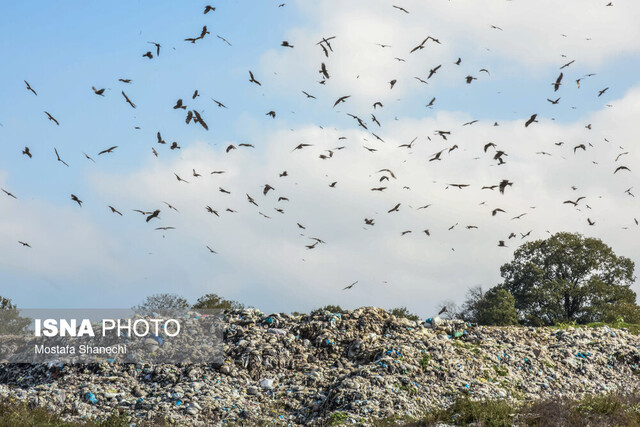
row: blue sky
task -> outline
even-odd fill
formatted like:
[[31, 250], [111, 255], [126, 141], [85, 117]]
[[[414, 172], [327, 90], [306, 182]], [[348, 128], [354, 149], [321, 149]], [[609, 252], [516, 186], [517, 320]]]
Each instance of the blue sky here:
[[[594, 1], [557, 6], [545, 0], [534, 5], [482, 1], [468, 6], [439, 1], [405, 1], [406, 15], [382, 1], [311, 5], [305, 2], [214, 2], [215, 11], [203, 16], [204, 3], [138, 2], [104, 5], [82, 2], [9, 4], [0, 15], [1, 90], [0, 119], [0, 186], [19, 198], [0, 197], [1, 291], [23, 307], [129, 307], [150, 293], [174, 291], [192, 299], [211, 291], [269, 310], [300, 310], [338, 301], [344, 305], [406, 305], [424, 315], [447, 299], [461, 299], [467, 287], [479, 284], [489, 287], [499, 282], [499, 266], [509, 260], [516, 241], [507, 250], [495, 248], [498, 239], [533, 229], [532, 238], [544, 238], [548, 231], [577, 231], [600, 237], [622, 255], [638, 257], [629, 235], [637, 235], [638, 202], [623, 191], [633, 185], [639, 158], [633, 147], [633, 112], [640, 111], [638, 85], [637, 5], [606, 7]], [[486, 217], [483, 202], [512, 206], [509, 213], [530, 212], [523, 226]], [[481, 193], [478, 186], [507, 177], [516, 182], [510, 199]], [[400, 179], [376, 199], [368, 189], [378, 185], [376, 171], [386, 166], [396, 171]], [[206, 118], [210, 131], [184, 123], [184, 111], [171, 108], [179, 98]], [[481, 148], [491, 140], [509, 152], [509, 164], [499, 168]], [[591, 210], [568, 210], [563, 199], [578, 196], [570, 186], [589, 199]], [[444, 183], [472, 179], [479, 189], [460, 193], [444, 190]], [[150, 226], [134, 209], [163, 210], [159, 220]], [[410, 55], [409, 50], [431, 33], [442, 41]], [[631, 172], [612, 175], [613, 159], [621, 153]], [[315, 43], [322, 37], [336, 36], [328, 58]], [[391, 220], [385, 212], [399, 201], [410, 207]], [[558, 93], [552, 87], [561, 66], [571, 60]], [[427, 161], [431, 154], [458, 144], [440, 163]], [[415, 210], [421, 200], [436, 200], [434, 214]], [[347, 147], [327, 162], [317, 156], [342, 144]], [[245, 193], [259, 199], [264, 219], [246, 202]], [[181, 151], [155, 143], [158, 130], [167, 142], [178, 141]], [[198, 36], [204, 24], [211, 33], [194, 45], [183, 39]], [[479, 222], [480, 231], [472, 236], [459, 230], [471, 222]], [[431, 68], [443, 65], [426, 86], [412, 77], [426, 78]], [[434, 129], [450, 129], [454, 134], [447, 142], [434, 135]], [[319, 237], [329, 243], [308, 251], [309, 237]], [[325, 62], [332, 77], [321, 86], [320, 63]], [[362, 218], [376, 216], [377, 226], [364, 231]], [[525, 130], [522, 123], [535, 112], [540, 122]], [[571, 150], [580, 143], [592, 143], [582, 157]], [[424, 226], [433, 232], [430, 242], [417, 240]], [[367, 121], [367, 131], [345, 114], [352, 113]], [[225, 153], [226, 146], [241, 143], [255, 145]], [[222, 211], [219, 219], [205, 212], [205, 204]], [[414, 150], [396, 149], [418, 136]], [[356, 280], [362, 285], [346, 293], [340, 288]], [[265, 182], [277, 188], [268, 196], [261, 195]], [[120, 92], [125, 91], [138, 108], [127, 106]], [[343, 105], [331, 107], [341, 95], [352, 95]], [[44, 110], [60, 120], [60, 127], [47, 120]], [[69, 199], [72, 193], [84, 201], [82, 209]], [[96, 96], [90, 87], [105, 88], [105, 97]], [[54, 146], [70, 167], [55, 160]], [[249, 69], [263, 85], [249, 83]], [[114, 153], [98, 156], [98, 152], [115, 145]], [[291, 153], [303, 141], [314, 146]], [[108, 204], [117, 207], [125, 216], [111, 214]], [[30, 159], [20, 153], [26, 145], [34, 155]], [[218, 108], [210, 98], [222, 101], [229, 109]], [[218, 168], [228, 171], [224, 176], [209, 175]], [[471, 85], [463, 82], [466, 75], [478, 77]], [[150, 41], [162, 43], [159, 57]], [[279, 46], [284, 39], [296, 46], [292, 49]], [[29, 241], [31, 249], [18, 246], [17, 240]], [[597, 227], [587, 226], [586, 217], [596, 219]], [[24, 89], [26, 79], [39, 96]], [[159, 226], [175, 226], [177, 230], [157, 231]], [[383, 109], [372, 109], [374, 101], [383, 101]], [[287, 196], [291, 203], [277, 202], [276, 196]], [[217, 190], [220, 186], [232, 191], [228, 197]], [[289, 169], [288, 182], [277, 175]], [[191, 183], [176, 182], [174, 172]], [[337, 192], [326, 187], [338, 180]], [[313, 224], [304, 231], [296, 222]], [[435, 96], [434, 109], [424, 107]], [[383, 126], [370, 121], [374, 113]], [[546, 101], [561, 97], [558, 106]], [[413, 230], [400, 240], [400, 231]], [[202, 96], [191, 100], [195, 88]], [[276, 110], [275, 120], [264, 114]], [[307, 100], [302, 90], [317, 97]], [[154, 59], [141, 57], [152, 50]], [[192, 177], [194, 167], [203, 177]]]

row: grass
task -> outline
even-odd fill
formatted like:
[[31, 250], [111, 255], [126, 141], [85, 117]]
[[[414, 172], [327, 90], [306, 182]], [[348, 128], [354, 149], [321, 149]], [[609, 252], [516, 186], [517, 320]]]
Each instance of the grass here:
[[[91, 420], [80, 423], [76, 422], [65, 422], [58, 414], [49, 411], [41, 407], [32, 407], [23, 403], [0, 403], [0, 427], [14, 427], [18, 426], [23, 427], [129, 427], [132, 423], [128, 414], [115, 412], [111, 414], [107, 418], [100, 420]], [[157, 419], [135, 424], [140, 427], [163, 426], [169, 425], [163, 420]]]
[[596, 322], [585, 324], [578, 324], [574, 322], [566, 323], [560, 323], [550, 327], [556, 329], [568, 329], [569, 327], [578, 328], [582, 327], [597, 328], [607, 326], [614, 329], [621, 329], [625, 328], [631, 333], [635, 335], [640, 335], [640, 324], [629, 323], [620, 321], [622, 322], [612, 322], [608, 323], [604, 322]]
[[375, 427], [405, 426], [431, 426], [442, 424], [461, 426], [470, 425], [491, 427], [522, 426], [541, 427], [564, 426], [619, 426], [640, 427], [640, 395], [624, 395], [612, 393], [610, 394], [592, 395], [580, 400], [558, 399], [550, 399], [516, 406], [505, 400], [474, 401], [465, 396], [458, 399], [448, 409], [437, 409], [429, 412], [421, 419], [412, 419], [408, 417], [394, 417], [373, 421]]
[[[560, 399], [549, 399], [515, 405], [505, 400], [471, 400], [468, 395], [460, 397], [449, 408], [430, 410], [422, 419], [416, 419], [406, 416], [398, 416], [375, 420], [366, 420], [366, 423], [377, 427], [404, 426], [431, 426], [442, 424], [461, 426], [469, 425], [490, 427], [517, 426], [545, 427], [558, 426], [617, 426], [640, 427], [640, 394], [625, 395], [613, 393], [588, 396], [580, 400]], [[127, 427], [132, 424], [128, 414], [115, 412], [105, 419], [88, 421], [80, 423], [63, 421], [60, 416], [43, 408], [31, 407], [22, 403], [0, 403], [0, 427]], [[330, 414], [325, 423], [333, 426], [344, 425], [348, 419], [348, 414], [337, 411]], [[169, 426], [165, 421], [158, 419], [135, 424], [140, 427], [161, 426]]]

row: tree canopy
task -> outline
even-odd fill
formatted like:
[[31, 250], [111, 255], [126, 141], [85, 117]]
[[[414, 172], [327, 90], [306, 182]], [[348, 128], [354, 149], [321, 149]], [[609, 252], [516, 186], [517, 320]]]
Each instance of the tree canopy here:
[[574, 321], [578, 323], [585, 323], [610, 320], [619, 311], [625, 311], [637, 316], [636, 294], [630, 287], [634, 281], [634, 264], [631, 259], [616, 255], [611, 248], [597, 238], [588, 238], [576, 233], [560, 232], [546, 239], [527, 242], [515, 251], [513, 261], [503, 265], [500, 270], [505, 282], [500, 286], [515, 297], [515, 306], [521, 319], [524, 323], [536, 325], [550, 325], [562, 322]]
[[154, 313], [164, 316], [170, 316], [176, 314], [181, 314], [189, 308], [189, 304], [187, 300], [176, 294], [166, 293], [159, 293], [147, 297], [143, 302], [143, 303], [133, 308], [137, 314], [150, 315]]
[[209, 293], [199, 298], [193, 306], [194, 309], [243, 309], [244, 305], [239, 302], [225, 299], [213, 293]]

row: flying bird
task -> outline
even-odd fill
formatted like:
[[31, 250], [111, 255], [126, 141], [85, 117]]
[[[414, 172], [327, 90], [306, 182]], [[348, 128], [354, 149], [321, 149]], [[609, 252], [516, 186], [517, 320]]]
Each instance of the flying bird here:
[[537, 114], [532, 114], [530, 118], [525, 122], [525, 127], [527, 127], [531, 124], [535, 122], [537, 123], [538, 121], [536, 120]]
[[24, 81], [26, 85], [27, 90], [31, 91], [33, 94], [37, 96], [37, 93], [36, 92], [25, 79]]
[[100, 89], [96, 89], [93, 85], [92, 88], [92, 89], [96, 95], [103, 96], [104, 96], [104, 94], [105, 88]]
[[59, 126], [59, 122], [49, 113], [46, 111], [43, 112], [47, 115], [47, 116], [49, 120], [54, 122], [55, 124]]
[[255, 79], [253, 74], [250, 70], [249, 72], [250, 76], [250, 80], [249, 81], [261, 86], [261, 83]]
[[107, 153], [112, 153], [114, 149], [115, 149], [119, 146], [113, 146], [100, 152], [97, 154], [99, 155]]
[[124, 92], [123, 90], [122, 92], [121, 92], [124, 97], [126, 102], [133, 108], [135, 109], [136, 107], [135, 105], [128, 97]]
[[22, 152], [23, 155], [27, 155], [30, 158], [32, 158], [32, 154], [28, 146], [25, 146], [24, 150]]
[[212, 11], [215, 11], [216, 9], [216, 8], [209, 5], [206, 5], [204, 10], [203, 13], [204, 14], [206, 14]]
[[343, 96], [337, 99], [334, 104], [333, 107], [337, 106], [338, 104], [342, 102], [342, 103], [346, 101], [350, 96], [350, 95], [346, 96]]
[[353, 283], [349, 285], [342, 289], [344, 290], [351, 289], [354, 285], [358, 283], [358, 281], [357, 281], [353, 282]]
[[79, 199], [76, 195], [72, 194], [71, 195], [71, 200], [72, 200], [78, 203], [79, 206], [82, 207], [82, 200]]
[[561, 84], [562, 79], [563, 77], [563, 73], [561, 72], [557, 78], [554, 84], [553, 82], [552, 84], [554, 87], [554, 92], [558, 90]]
[[113, 214], [114, 213], [121, 215], [119, 216], [122, 216], [122, 213], [115, 208], [109, 205], [108, 206]]
[[6, 195], [15, 199], [17, 199], [17, 197], [11, 193], [3, 189], [2, 190]]
[[55, 152], [57, 157], [57, 161], [61, 162], [62, 163], [66, 166], [69, 167], [69, 166], [66, 162], [61, 159], [56, 148], [54, 146], [54, 150]]
[[155, 218], [158, 218], [160, 211], [161, 210], [154, 210], [152, 213], [147, 216], [146, 221], [147, 222], [148, 222]]

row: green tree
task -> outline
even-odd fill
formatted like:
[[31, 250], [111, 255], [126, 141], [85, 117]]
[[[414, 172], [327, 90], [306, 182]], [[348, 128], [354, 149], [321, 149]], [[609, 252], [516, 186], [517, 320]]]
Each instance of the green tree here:
[[399, 307], [389, 310], [389, 313], [399, 318], [406, 318], [413, 321], [419, 321], [420, 317], [417, 315], [410, 312], [407, 308], [408, 307]]
[[133, 307], [134, 311], [139, 314], [146, 315], [151, 315], [152, 313], [156, 313], [162, 316], [171, 316], [176, 314], [180, 314], [186, 311], [190, 306], [187, 300], [176, 294], [166, 293], [159, 293], [147, 297], [140, 305]]
[[244, 305], [241, 303], [236, 301], [224, 299], [216, 294], [210, 293], [199, 298], [193, 306], [194, 309], [223, 309], [221, 310], [230, 309], [243, 309]]
[[518, 314], [515, 305], [515, 298], [505, 289], [498, 287], [494, 287], [487, 291], [484, 295], [480, 305], [477, 322], [482, 325], [486, 325], [505, 326], [518, 324]]
[[505, 326], [518, 324], [518, 314], [515, 305], [515, 299], [508, 291], [500, 287], [491, 288], [487, 292], [483, 292], [481, 286], [470, 288], [467, 294], [467, 298], [461, 309], [460, 316], [466, 321], [477, 323], [482, 325]]
[[636, 295], [630, 288], [635, 279], [633, 275], [634, 264], [631, 259], [616, 255], [611, 248], [597, 238], [586, 238], [576, 233], [560, 232], [545, 240], [539, 240], [526, 243], [515, 251], [513, 261], [504, 265], [500, 269], [504, 282], [501, 286], [513, 295], [519, 315], [526, 323], [536, 325], [550, 325], [562, 322], [575, 321], [579, 323], [602, 321], [616, 315], [615, 311], [621, 308], [630, 313], [635, 313]]
[[30, 320], [30, 319], [21, 317], [16, 305], [12, 303], [10, 299], [0, 296], [0, 334], [5, 335], [18, 335], [26, 333]]

